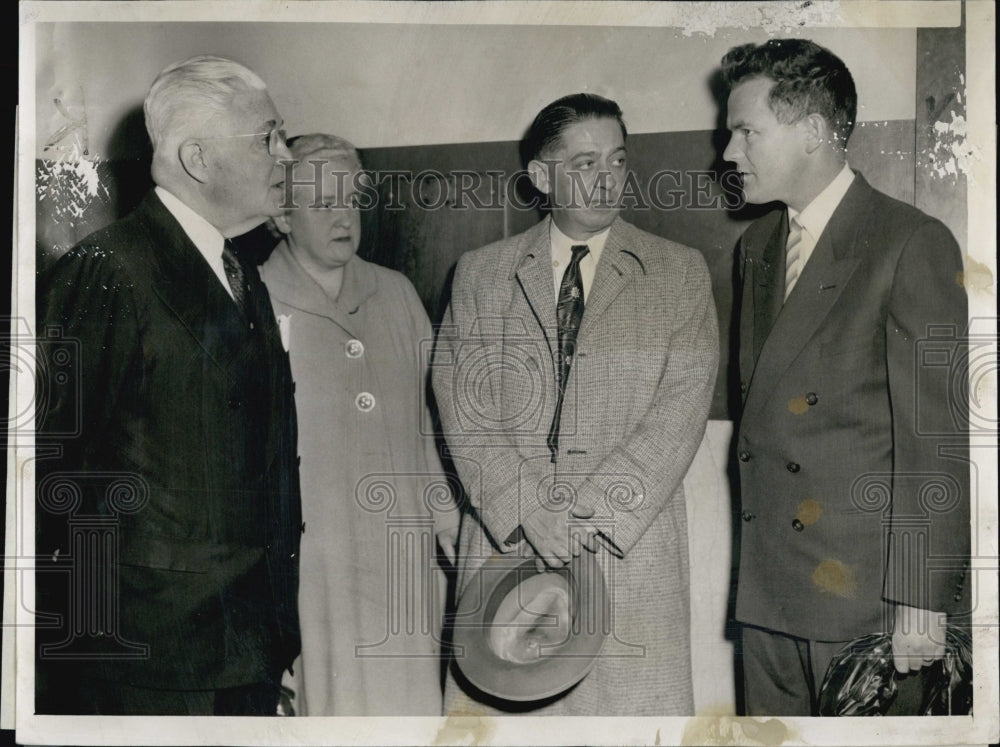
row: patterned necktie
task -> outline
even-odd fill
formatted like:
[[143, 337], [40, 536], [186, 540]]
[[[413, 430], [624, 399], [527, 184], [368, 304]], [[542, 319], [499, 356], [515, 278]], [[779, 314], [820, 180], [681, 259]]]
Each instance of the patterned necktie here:
[[558, 336], [559, 353], [557, 371], [558, 394], [555, 411], [547, 442], [554, 462], [558, 451], [558, 436], [561, 418], [561, 413], [566, 385], [575, 350], [576, 339], [584, 311], [584, 298], [580, 263], [590, 249], [585, 245], [574, 245], [572, 249], [572, 258], [562, 278], [557, 304]]
[[236, 304], [245, 319], [251, 319], [249, 296], [250, 292], [244, 271], [232, 248], [232, 243], [226, 238], [222, 254], [225, 272]]
[[786, 266], [784, 299], [787, 300], [797, 280], [801, 270], [801, 255], [802, 227], [796, 218], [791, 218], [789, 225], [789, 234], [786, 246]]

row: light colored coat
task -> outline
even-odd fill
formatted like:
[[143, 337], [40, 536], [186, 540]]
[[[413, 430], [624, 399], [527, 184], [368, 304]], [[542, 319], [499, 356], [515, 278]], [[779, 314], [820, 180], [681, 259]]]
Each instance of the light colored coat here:
[[299, 604], [303, 640], [302, 657], [295, 663], [295, 708], [298, 715], [439, 715], [441, 707], [439, 646], [444, 597], [443, 575], [435, 562], [435, 533], [459, 520], [437, 456], [425, 396], [432, 330], [414, 287], [403, 275], [354, 257], [347, 263], [340, 297], [333, 303], [281, 243], [261, 269], [290, 354], [299, 424], [304, 530], [302, 537]]
[[[510, 551], [504, 544], [528, 512], [534, 511], [556, 481], [572, 484], [578, 504], [592, 508], [607, 540], [599, 554], [612, 605], [612, 630], [592, 671], [576, 688], [531, 715], [690, 715], [693, 711], [691, 687], [687, 534], [682, 480], [703, 436], [718, 360], [717, 320], [706, 265], [699, 252], [644, 232], [617, 218], [612, 226], [588, 295], [562, 414], [559, 463], [553, 465], [546, 441], [556, 398], [555, 355], [558, 349], [548, 218], [526, 232], [462, 256], [457, 267], [451, 302], [435, 351], [433, 382], [446, 438], [473, 508], [462, 524], [459, 551], [460, 591], [491, 552]], [[447, 713], [497, 712], [460, 689], [452, 679], [446, 691]]]

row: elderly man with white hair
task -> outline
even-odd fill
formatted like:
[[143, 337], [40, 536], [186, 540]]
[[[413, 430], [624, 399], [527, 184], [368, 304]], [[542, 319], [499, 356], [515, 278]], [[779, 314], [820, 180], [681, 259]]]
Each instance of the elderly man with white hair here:
[[[37, 310], [40, 335], [73, 341], [64, 370], [40, 375], [38, 454], [38, 478], [38, 554], [67, 567], [68, 587], [50, 579], [64, 574], [39, 574], [38, 611], [60, 613], [64, 627], [39, 633], [36, 711], [43, 713], [196, 715], [254, 715], [276, 713], [281, 676], [300, 650], [296, 603], [301, 525], [293, 383], [268, 295], [255, 267], [235, 256], [229, 240], [278, 214], [285, 190], [281, 160], [289, 158], [280, 116], [259, 76], [225, 57], [199, 56], [166, 67], [154, 81], [144, 104], [146, 123], [154, 151], [152, 173], [156, 187], [129, 216], [86, 238], [38, 279]], [[66, 371], [79, 387], [60, 386]]]
[[296, 383], [303, 506], [302, 575], [299, 603], [302, 631], [302, 655], [288, 678], [295, 714], [311, 716], [439, 716], [442, 708], [440, 641], [444, 602], [444, 575], [435, 558], [437, 544], [453, 558], [459, 516], [436, 450], [425, 398], [432, 328], [415, 289], [404, 275], [359, 258], [362, 208], [376, 196], [352, 144], [332, 135], [310, 134], [288, 140], [296, 162], [289, 210], [273, 220], [284, 237], [261, 268], [287, 344]]

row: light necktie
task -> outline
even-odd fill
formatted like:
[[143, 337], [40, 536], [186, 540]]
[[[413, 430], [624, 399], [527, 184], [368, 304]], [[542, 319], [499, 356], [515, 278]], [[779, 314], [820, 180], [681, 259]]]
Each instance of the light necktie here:
[[561, 413], [566, 385], [575, 352], [576, 339], [584, 311], [584, 297], [580, 263], [590, 250], [586, 245], [574, 245], [572, 249], [572, 258], [562, 278], [557, 304], [558, 336], [559, 355], [557, 369], [558, 394], [555, 411], [547, 441], [554, 462], [558, 451], [558, 437], [561, 419]]
[[250, 309], [249, 288], [244, 271], [232, 248], [232, 243], [226, 238], [222, 254], [225, 271], [236, 305], [246, 320], [251, 318]]
[[801, 272], [802, 227], [796, 218], [791, 218], [789, 224], [789, 233], [786, 246], [786, 266], [784, 299], [787, 300]]

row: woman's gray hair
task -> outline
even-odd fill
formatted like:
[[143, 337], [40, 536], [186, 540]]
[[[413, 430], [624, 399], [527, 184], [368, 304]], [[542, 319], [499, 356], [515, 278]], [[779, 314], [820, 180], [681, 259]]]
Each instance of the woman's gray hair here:
[[231, 59], [210, 55], [200, 55], [168, 65], [154, 80], [144, 102], [145, 123], [155, 153], [170, 140], [189, 135], [187, 129], [215, 115], [227, 113], [235, 95], [255, 90], [266, 90], [266, 84], [256, 73]]
[[308, 162], [310, 156], [321, 151], [335, 158], [341, 157], [350, 162], [356, 168], [360, 170], [362, 166], [359, 153], [354, 145], [345, 139], [337, 136], [321, 133], [313, 133], [293, 137], [288, 140], [288, 146], [293, 158], [303, 164]]

